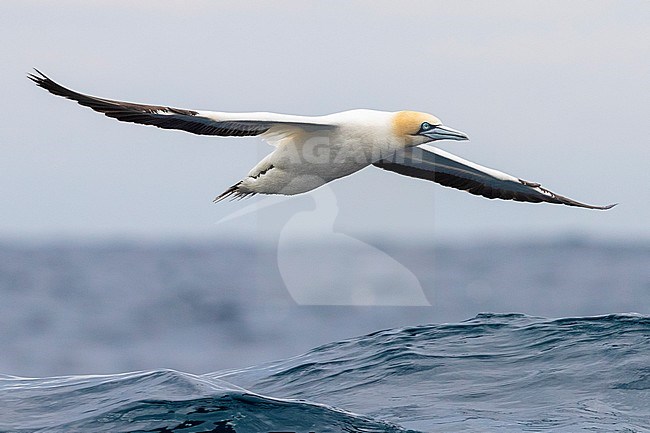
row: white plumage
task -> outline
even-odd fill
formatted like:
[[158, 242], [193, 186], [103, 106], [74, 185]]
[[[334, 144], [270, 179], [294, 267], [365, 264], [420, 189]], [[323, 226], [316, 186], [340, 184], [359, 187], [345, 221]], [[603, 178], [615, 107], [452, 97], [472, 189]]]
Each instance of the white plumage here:
[[241, 198], [256, 194], [279, 194], [292, 195], [309, 191], [333, 180], [352, 174], [371, 164], [383, 169], [409, 176], [428, 180], [486, 197], [529, 202], [546, 202], [595, 209], [608, 209], [614, 206], [593, 206], [558, 195], [534, 183], [467, 161], [425, 143], [440, 140], [468, 140], [464, 133], [443, 125], [438, 118], [429, 114], [411, 111], [388, 112], [371, 110], [353, 110], [322, 116], [298, 116], [263, 112], [245, 113], [233, 113], [193, 110], [110, 100], [77, 93], [58, 84], [37, 70], [37, 75], [31, 73], [28, 77], [39, 86], [56, 95], [61, 96], [121, 121], [151, 125], [167, 129], [176, 129], [202, 135], [231, 136], [259, 136], [275, 146], [275, 150], [264, 158], [242, 179], [217, 197], [215, 201], [231, 198]]

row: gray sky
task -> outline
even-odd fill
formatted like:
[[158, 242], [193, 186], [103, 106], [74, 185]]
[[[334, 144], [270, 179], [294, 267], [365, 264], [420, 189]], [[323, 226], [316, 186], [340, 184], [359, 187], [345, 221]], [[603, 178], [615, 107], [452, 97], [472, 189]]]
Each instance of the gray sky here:
[[[233, 139], [199, 136], [118, 122], [38, 89], [24, 76], [33, 66], [73, 89], [103, 97], [217, 111], [268, 111], [315, 115], [356, 108], [388, 110], [411, 109], [433, 113], [450, 126], [470, 134], [471, 142], [443, 142], [440, 147], [473, 161], [540, 183], [554, 191], [591, 204], [621, 203], [615, 210], [600, 212], [549, 205], [494, 201], [372, 168], [333, 183], [337, 212], [313, 213], [314, 219], [334, 215], [332, 224], [290, 227], [295, 236], [326, 237], [333, 229], [357, 237], [397, 237], [403, 239], [586, 236], [606, 238], [650, 239], [650, 189], [648, 131], [650, 115], [650, 4], [646, 1], [452, 1], [348, 2], [80, 1], [34, 2], [4, 1], [0, 15], [2, 96], [0, 182], [2, 209], [0, 237], [94, 237], [133, 236], [159, 238], [275, 237], [296, 210], [310, 210], [319, 200], [309, 193], [286, 201], [276, 198], [212, 204], [212, 198], [243, 177], [254, 164], [273, 148], [255, 138]], [[215, 223], [229, 214], [258, 201], [272, 206], [222, 224]]]

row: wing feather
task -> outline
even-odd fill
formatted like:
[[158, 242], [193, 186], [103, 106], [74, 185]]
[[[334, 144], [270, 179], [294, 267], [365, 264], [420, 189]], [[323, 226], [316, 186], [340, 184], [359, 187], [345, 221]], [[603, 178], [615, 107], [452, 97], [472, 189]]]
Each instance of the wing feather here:
[[609, 209], [616, 205], [596, 206], [587, 204], [562, 196], [542, 187], [540, 184], [523, 180], [500, 171], [481, 166], [429, 145], [409, 148], [402, 152], [395, 154], [391, 159], [383, 159], [373, 164], [377, 167], [404, 175], [432, 181], [445, 186], [462, 190], [491, 199], [499, 199], [538, 203], [543, 202], [601, 210]]
[[174, 129], [200, 135], [229, 136], [258, 136], [270, 131], [286, 128], [297, 128], [307, 130], [330, 128], [335, 126], [319, 122], [312, 118], [271, 113], [225, 113], [177, 108], [165, 106], [136, 103], [106, 99], [88, 95], [73, 91], [57, 83], [36, 69], [36, 74], [28, 74], [28, 78], [35, 82], [38, 86], [55, 95], [75, 101], [79, 104], [90, 108], [107, 116], [121, 121], [154, 126], [165, 129]]

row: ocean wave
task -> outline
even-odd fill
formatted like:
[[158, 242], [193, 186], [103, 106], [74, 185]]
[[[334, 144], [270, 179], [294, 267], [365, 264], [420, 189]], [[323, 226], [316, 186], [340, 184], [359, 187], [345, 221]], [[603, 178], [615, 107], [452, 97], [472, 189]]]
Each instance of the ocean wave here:
[[650, 397], [650, 317], [628, 314], [550, 320], [518, 314], [498, 314], [486, 313], [460, 323], [425, 325], [386, 330], [321, 346], [305, 354], [285, 360], [244, 369], [196, 375], [167, 370], [100, 376], [77, 376], [31, 379], [0, 375], [0, 432], [267, 432], [275, 431], [322, 432], [474, 431], [520, 431], [559, 430], [636, 431], [650, 428], [650, 410], [646, 403]]
[[324, 405], [311, 402], [268, 397], [254, 393], [224, 381], [170, 370], [160, 370], [105, 376], [77, 376], [36, 379], [29, 379], [6, 376], [0, 377], [0, 392], [2, 404], [0, 425], [2, 431], [29, 432], [208, 432], [325, 431], [368, 432], [403, 432], [400, 427]]
[[550, 320], [521, 314], [484, 313], [461, 323], [426, 325], [387, 330], [319, 347], [304, 355], [264, 366], [210, 375], [229, 380], [256, 391], [286, 398], [307, 398], [328, 404], [335, 404], [350, 410], [423, 431], [483, 431], [487, 428], [511, 431], [563, 428], [578, 429], [588, 426], [606, 431], [621, 423], [650, 429], [650, 408], [640, 404], [639, 398], [649, 398], [650, 334], [650, 317], [637, 314], [623, 314]]

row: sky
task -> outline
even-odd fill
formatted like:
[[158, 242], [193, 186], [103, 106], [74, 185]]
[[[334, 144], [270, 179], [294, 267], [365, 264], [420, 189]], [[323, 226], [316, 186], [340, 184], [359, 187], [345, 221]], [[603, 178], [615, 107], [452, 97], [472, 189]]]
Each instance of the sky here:
[[[0, 26], [2, 40], [0, 146], [1, 239], [277, 239], [283, 235], [324, 239], [335, 232], [362, 239], [388, 238], [411, 242], [439, 239], [556, 239], [580, 237], [634, 240], [650, 240], [650, 189], [648, 131], [650, 110], [650, 4], [646, 1], [351, 1], [347, 2], [263, 1], [27, 1], [3, 1]], [[263, 111], [316, 115], [358, 108], [394, 111], [408, 109], [430, 112], [471, 137], [469, 142], [440, 142], [439, 147], [475, 162], [530, 180], [571, 198], [595, 204], [621, 203], [605, 213], [547, 204], [528, 204], [491, 200], [370, 167], [331, 184], [331, 190], [292, 197], [259, 197], [243, 201], [212, 203], [214, 197], [242, 178], [272, 148], [257, 138], [225, 138], [201, 136], [118, 122], [39, 89], [25, 77], [34, 66], [71, 89], [107, 98], [216, 111]]]

